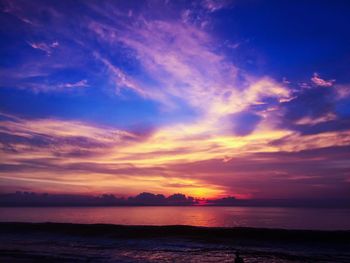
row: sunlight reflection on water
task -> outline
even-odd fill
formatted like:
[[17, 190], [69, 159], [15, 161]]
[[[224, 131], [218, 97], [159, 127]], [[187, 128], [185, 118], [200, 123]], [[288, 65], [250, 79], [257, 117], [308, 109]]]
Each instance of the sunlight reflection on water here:
[[0, 210], [0, 221], [33, 222], [56, 222], [79, 223], [99, 223], [114, 224], [137, 225], [186, 225], [216, 227], [252, 227], [275, 228], [302, 229], [341, 230], [350, 229], [350, 209], [283, 208], [240, 207], [14, 207], [8, 208], [2, 207]]

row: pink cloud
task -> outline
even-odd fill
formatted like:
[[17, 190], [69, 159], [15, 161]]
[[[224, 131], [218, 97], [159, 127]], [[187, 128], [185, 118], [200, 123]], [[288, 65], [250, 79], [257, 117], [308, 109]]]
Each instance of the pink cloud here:
[[[215, 52], [215, 47], [220, 44], [205, 31], [198, 27], [178, 21], [156, 20], [147, 20], [135, 16], [134, 24], [121, 26], [118, 20], [119, 27], [115, 27], [101, 23], [93, 22], [88, 26], [98, 37], [112, 45], [119, 45], [120, 43], [129, 48], [134, 56], [141, 64], [145, 73], [158, 84], [149, 85], [136, 77], [131, 77], [111, 62], [106, 59], [99, 58], [107, 67], [118, 84], [131, 89], [143, 96], [157, 101], [169, 107], [176, 107], [176, 101], [182, 100], [188, 105], [204, 113], [222, 111], [219, 115], [239, 111], [265, 96], [280, 97], [289, 97], [287, 89], [270, 78], [255, 79], [241, 72], [244, 77], [248, 87], [243, 89], [237, 85], [237, 74], [239, 70], [235, 65], [229, 62], [223, 54]], [[220, 106], [231, 102], [231, 110]]]
[[42, 42], [27, 42], [32, 48], [41, 50], [47, 54], [47, 56], [50, 56], [54, 48], [57, 48], [59, 45], [60, 44], [56, 41], [49, 44]]
[[333, 86], [333, 85], [335, 82], [335, 80], [325, 80], [320, 77], [318, 73], [314, 73], [312, 78], [311, 79], [311, 80], [315, 85], [323, 87], [329, 87]]
[[210, 12], [214, 12], [227, 7], [230, 5], [231, 5], [232, 1], [230, 0], [204, 0], [203, 2], [202, 0], [202, 5], [204, 8]]
[[107, 68], [111, 74], [111, 78], [115, 83], [118, 88], [118, 90], [121, 88], [125, 88], [130, 89], [142, 96], [146, 96], [144, 91], [134, 79], [130, 76], [129, 76], [119, 68], [111, 63], [110, 61], [102, 57], [96, 51], [94, 54], [96, 58], [104, 64]]
[[350, 85], [337, 85], [335, 86], [336, 88], [337, 98], [340, 99], [342, 99], [350, 97]]

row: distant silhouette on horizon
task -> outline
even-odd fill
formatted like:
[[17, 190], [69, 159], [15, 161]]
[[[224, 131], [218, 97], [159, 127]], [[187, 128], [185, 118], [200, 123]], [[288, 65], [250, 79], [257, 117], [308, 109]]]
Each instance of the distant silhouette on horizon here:
[[244, 263], [243, 257], [242, 259], [240, 256], [239, 251], [236, 251], [235, 254], [235, 259], [234, 263]]

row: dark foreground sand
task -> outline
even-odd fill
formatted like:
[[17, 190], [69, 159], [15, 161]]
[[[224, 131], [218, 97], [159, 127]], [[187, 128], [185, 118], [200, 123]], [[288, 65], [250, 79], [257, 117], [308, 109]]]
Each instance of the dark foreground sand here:
[[246, 262], [350, 262], [350, 231], [314, 231], [246, 228], [211, 228], [184, 226], [135, 226], [67, 224], [57, 223], [0, 223], [0, 262], [220, 262], [233, 262], [234, 252], [239, 250]]

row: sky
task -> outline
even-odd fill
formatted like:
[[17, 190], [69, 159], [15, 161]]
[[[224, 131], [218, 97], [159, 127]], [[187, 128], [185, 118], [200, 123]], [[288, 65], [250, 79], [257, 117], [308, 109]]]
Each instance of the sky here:
[[350, 5], [348, 1], [223, 0], [183, 1], [157, 0], [141, 1], [57, 1], [32, 1], [0, 0], [0, 192], [28, 191], [69, 194], [97, 194], [110, 193], [120, 196], [135, 195], [144, 191], [160, 194], [180, 193], [201, 198], [232, 196], [239, 198], [273, 198], [350, 199]]

